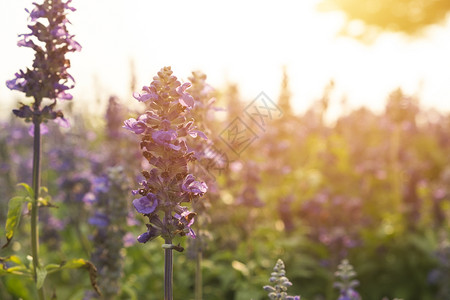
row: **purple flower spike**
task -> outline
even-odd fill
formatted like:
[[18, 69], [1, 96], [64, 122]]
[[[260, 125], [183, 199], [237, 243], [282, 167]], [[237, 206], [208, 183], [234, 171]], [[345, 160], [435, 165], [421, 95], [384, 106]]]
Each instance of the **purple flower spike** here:
[[[61, 111], [53, 111], [57, 100], [72, 100], [72, 95], [66, 91], [74, 87], [74, 79], [68, 72], [70, 65], [70, 61], [65, 55], [69, 53], [81, 50], [80, 44], [74, 40], [74, 35], [69, 34], [66, 25], [71, 23], [66, 17], [67, 13], [66, 10], [75, 10], [67, 4], [71, 2], [67, 0], [42, 0], [43, 4], [33, 3], [34, 8], [26, 11], [29, 15], [30, 22], [28, 26], [29, 32], [19, 35], [18, 46], [31, 48], [35, 51], [34, 60], [32, 66], [27, 68], [16, 73], [13, 79], [6, 81], [6, 85], [9, 89], [23, 92], [25, 96], [34, 98], [33, 108], [32, 112], [33, 116], [24, 115], [14, 110], [16, 116], [33, 122], [37, 124], [60, 118], [57, 122], [64, 126], [68, 125]], [[46, 98], [54, 100], [54, 104], [48, 105], [41, 109], [42, 100]], [[42, 133], [49, 131], [44, 127]], [[33, 131], [32, 127], [29, 131]]]
[[137, 121], [136, 119], [132, 118], [129, 119], [125, 121], [124, 122], [125, 125], [122, 127], [124, 128], [134, 132], [135, 134], [139, 134], [144, 133], [147, 127], [145, 123], [141, 121]]
[[194, 107], [194, 98], [185, 91], [190, 87], [190, 83], [181, 84], [173, 74], [171, 67], [165, 67], [158, 72], [149, 86], [143, 86], [142, 91], [132, 95], [139, 101], [145, 103], [146, 108], [145, 113], [138, 118], [126, 120], [124, 128], [142, 135], [140, 146], [144, 157], [151, 169], [141, 171], [145, 180], [140, 180], [140, 188], [131, 192], [141, 198], [133, 200], [134, 206], [138, 212], [144, 214], [149, 220], [147, 231], [138, 237], [138, 242], [145, 243], [159, 236], [171, 242], [176, 235], [195, 237], [195, 233], [190, 227], [194, 221], [195, 214], [180, 206], [181, 202], [189, 202], [200, 197], [208, 190], [204, 182], [196, 181], [193, 175], [186, 176], [189, 171], [188, 163], [196, 159], [195, 152], [190, 144], [190, 136], [194, 137], [200, 136], [206, 139], [205, 135], [193, 126], [194, 120], [186, 120], [190, 110]]
[[140, 213], [145, 214], [149, 214], [154, 212], [158, 204], [158, 200], [155, 194], [149, 193], [149, 194], [145, 196], [138, 199], [133, 200], [133, 204], [136, 210]]

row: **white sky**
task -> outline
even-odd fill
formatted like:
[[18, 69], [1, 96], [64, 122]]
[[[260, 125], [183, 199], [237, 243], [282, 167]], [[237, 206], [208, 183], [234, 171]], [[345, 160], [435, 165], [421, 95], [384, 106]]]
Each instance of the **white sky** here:
[[[214, 87], [221, 88], [228, 82], [235, 82], [239, 84], [243, 98], [249, 101], [263, 91], [275, 101], [278, 97], [282, 75], [282, 66], [286, 64], [295, 108], [299, 111], [303, 111], [322, 94], [323, 89], [330, 79], [334, 79], [337, 87], [331, 98], [336, 107], [343, 96], [347, 96], [349, 104], [353, 107], [364, 105], [378, 111], [383, 109], [388, 94], [399, 85], [408, 93], [419, 93], [423, 106], [450, 112], [450, 25], [432, 28], [426, 37], [411, 41], [399, 35], [383, 35], [374, 45], [368, 46], [348, 38], [335, 37], [344, 19], [340, 13], [317, 13], [314, 8], [318, 0], [284, 1], [250, 1], [234, 0], [220, 1], [80, 0], [72, 0], [78, 11], [68, 14], [73, 25], [69, 29], [83, 46], [82, 52], [71, 54], [72, 67], [70, 72], [78, 82], [72, 93], [78, 107], [82, 107], [100, 97], [105, 100], [112, 94], [116, 94], [126, 103], [133, 102], [129, 89], [130, 75], [129, 61], [132, 57], [135, 61], [139, 88], [150, 83], [152, 78], [161, 67], [171, 65], [175, 75], [185, 81], [192, 70], [201, 70], [208, 75], [209, 81]], [[19, 92], [13, 92], [7, 89], [4, 82], [12, 78], [14, 73], [31, 65], [34, 52], [28, 48], [20, 48], [16, 46], [18, 34], [27, 32], [27, 15], [23, 8], [32, 8], [32, 0], [0, 0], [0, 115], [6, 116], [13, 106], [13, 100], [21, 96]]]

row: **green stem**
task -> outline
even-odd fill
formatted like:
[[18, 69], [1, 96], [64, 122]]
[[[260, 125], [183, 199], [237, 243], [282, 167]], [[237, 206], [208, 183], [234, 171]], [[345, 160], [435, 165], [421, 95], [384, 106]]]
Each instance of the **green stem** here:
[[[164, 300], [173, 300], [173, 255], [172, 248], [166, 248], [164, 249], [165, 253], [165, 258], [164, 289]], [[172, 244], [172, 240], [170, 239], [165, 239], [165, 243], [168, 244]]]
[[[40, 121], [37, 117], [33, 120], [34, 126], [34, 133], [33, 156], [33, 162], [32, 187], [34, 191], [34, 198], [32, 203], [31, 212], [31, 243], [33, 262], [33, 273], [34, 281], [37, 282], [37, 270], [40, 266], [39, 261], [39, 247], [38, 224], [38, 204], [40, 185], [40, 167], [41, 145]], [[45, 298], [43, 287], [41, 287], [38, 291], [39, 300], [44, 300]]]
[[202, 300], [202, 271], [201, 267], [202, 257], [202, 249], [198, 249], [197, 253], [196, 262], [196, 266], [195, 289], [195, 299], [198, 300]]

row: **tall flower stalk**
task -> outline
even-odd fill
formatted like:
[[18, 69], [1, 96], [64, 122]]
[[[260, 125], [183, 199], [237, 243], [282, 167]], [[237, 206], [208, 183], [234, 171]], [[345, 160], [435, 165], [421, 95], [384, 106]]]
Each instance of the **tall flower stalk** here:
[[[211, 200], [217, 196], [218, 187], [214, 176], [213, 171], [224, 169], [228, 161], [227, 157], [216, 148], [212, 139], [205, 141], [197, 139], [189, 145], [196, 154], [196, 160], [193, 174], [202, 178], [208, 186], [208, 195], [199, 201], [193, 203], [192, 208], [199, 218], [195, 225], [197, 233], [196, 239], [189, 240], [188, 249], [188, 255], [195, 260], [196, 269], [195, 272], [195, 300], [202, 300], [202, 267], [203, 251], [206, 247], [210, 235], [206, 228], [210, 220], [206, 212], [211, 204]], [[195, 119], [197, 125], [201, 131], [207, 134], [211, 132], [210, 126], [213, 113], [216, 108], [213, 106], [215, 101], [213, 94], [214, 90], [206, 81], [207, 76], [199, 71], [194, 71], [188, 79], [192, 84], [189, 92], [195, 101], [195, 108], [189, 111], [189, 116]]]
[[[128, 181], [121, 166], [107, 168], [106, 174], [96, 179], [97, 186], [94, 186], [95, 198], [93, 205], [95, 213], [89, 220], [89, 223], [97, 227], [93, 235], [93, 239], [94, 249], [91, 260], [97, 266], [99, 275], [99, 287], [102, 292], [102, 299], [116, 299], [120, 293], [121, 286], [120, 281], [123, 275], [123, 256], [122, 251], [124, 247], [124, 243], [123, 239], [126, 233], [127, 207], [127, 195]], [[99, 299], [91, 291], [84, 299]]]
[[206, 138], [205, 134], [195, 128], [193, 120], [186, 120], [186, 113], [194, 107], [194, 99], [186, 91], [190, 83], [181, 84], [173, 74], [171, 67], [165, 67], [158, 72], [150, 86], [144, 86], [141, 93], [134, 93], [134, 98], [146, 104], [147, 111], [136, 119], [132, 118], [125, 121], [124, 128], [142, 136], [140, 145], [144, 157], [149, 165], [149, 170], [142, 170], [143, 180], [140, 184], [140, 188], [132, 192], [133, 194], [140, 197], [132, 201], [136, 210], [148, 218], [147, 230], [136, 239], [142, 244], [161, 236], [165, 242], [163, 246], [165, 254], [164, 300], [173, 300], [173, 249], [181, 252], [185, 250], [179, 245], [172, 245], [175, 235], [195, 237], [195, 233], [191, 227], [194, 221], [195, 213], [189, 211], [188, 207], [181, 205], [199, 199], [207, 190], [207, 186], [204, 182], [198, 181], [188, 170], [188, 162], [195, 160], [195, 154], [187, 144], [187, 136]]
[[335, 272], [335, 276], [339, 279], [334, 283], [334, 287], [338, 288], [340, 292], [340, 296], [339, 296], [338, 300], [361, 300], [360, 294], [356, 291], [355, 287], [359, 285], [358, 280], [355, 280], [356, 273], [351, 265], [347, 259], [343, 259], [338, 266], [338, 271]]
[[[35, 50], [35, 57], [32, 67], [15, 73], [15, 77], [5, 83], [9, 89], [23, 92], [28, 97], [32, 97], [35, 101], [30, 105], [21, 104], [20, 108], [12, 111], [16, 116], [32, 123], [29, 133], [34, 136], [33, 151], [33, 160], [32, 183], [33, 195], [31, 205], [31, 244], [33, 260], [33, 272], [34, 282], [38, 280], [37, 271], [40, 267], [39, 254], [38, 221], [38, 200], [40, 196], [41, 135], [47, 131], [45, 124], [49, 120], [53, 120], [63, 126], [69, 126], [61, 110], [55, 111], [56, 100], [71, 100], [72, 96], [66, 91], [74, 87], [74, 79], [67, 71], [70, 66], [70, 61], [65, 58], [66, 53], [81, 50], [81, 47], [68, 32], [66, 26], [69, 22], [66, 18], [66, 11], [76, 11], [70, 4], [71, 0], [64, 2], [60, 0], [46, 0], [41, 4], [34, 3], [35, 8], [31, 11], [25, 10], [29, 13], [30, 23], [28, 27], [32, 32], [19, 35], [20, 39], [17, 45], [21, 47], [27, 47]], [[39, 299], [45, 299], [44, 292], [42, 286], [38, 290]], [[44, 105], [44, 98], [52, 100], [50, 104]]]
[[269, 299], [274, 300], [299, 300], [302, 298], [299, 296], [292, 296], [288, 295], [287, 291], [288, 287], [292, 286], [292, 284], [286, 276], [285, 266], [283, 261], [280, 259], [278, 259], [276, 264], [273, 269], [273, 271], [269, 280], [273, 285], [267, 285], [263, 287], [268, 294]]

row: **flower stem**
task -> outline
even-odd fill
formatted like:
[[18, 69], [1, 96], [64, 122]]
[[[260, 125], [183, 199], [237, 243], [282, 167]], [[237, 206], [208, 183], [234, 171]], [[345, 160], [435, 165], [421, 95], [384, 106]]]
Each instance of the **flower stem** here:
[[[39, 247], [38, 224], [38, 204], [40, 185], [40, 166], [41, 144], [40, 120], [36, 118], [33, 120], [34, 126], [34, 132], [33, 155], [32, 187], [34, 191], [34, 198], [32, 202], [31, 211], [31, 243], [33, 262], [33, 273], [35, 284], [37, 281], [37, 270], [40, 266], [39, 261]], [[45, 298], [43, 287], [41, 287], [38, 291], [39, 300], [44, 300]]]
[[[164, 300], [173, 300], [173, 255], [172, 248], [166, 248], [164, 249], [165, 253], [165, 263], [164, 292], [165, 293]], [[168, 244], [172, 244], [172, 240], [170, 239], [165, 239], [165, 243]]]
[[197, 251], [196, 263], [196, 267], [195, 289], [195, 299], [198, 300], [202, 300], [202, 271], [201, 267], [202, 257], [202, 251], [203, 250], [199, 249]]

